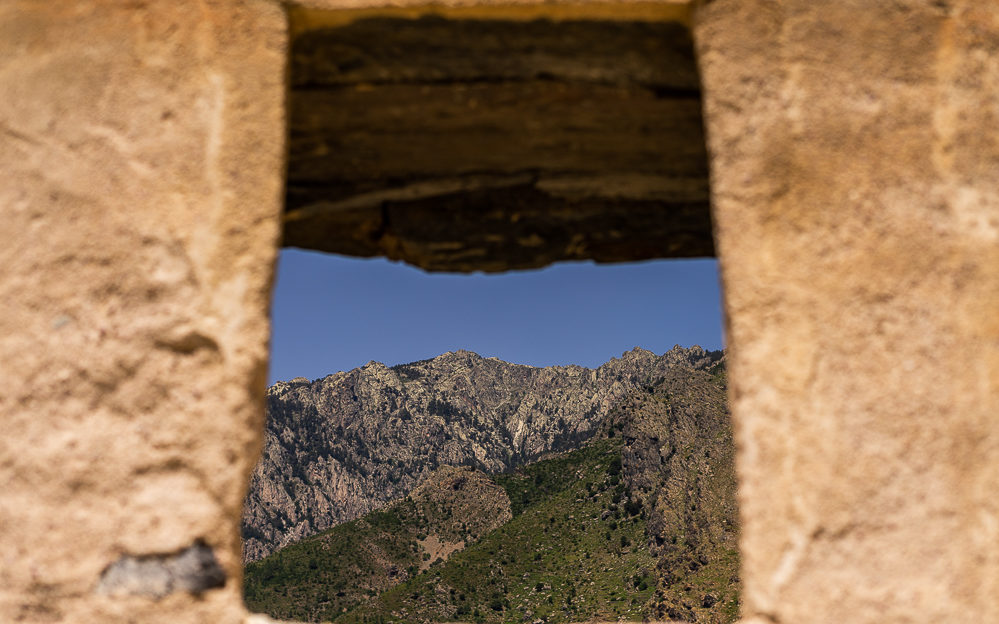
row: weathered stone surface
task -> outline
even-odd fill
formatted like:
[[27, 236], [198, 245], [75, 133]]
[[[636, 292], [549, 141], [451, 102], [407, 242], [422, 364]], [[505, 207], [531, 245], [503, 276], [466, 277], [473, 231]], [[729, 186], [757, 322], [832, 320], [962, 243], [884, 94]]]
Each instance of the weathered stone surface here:
[[688, 25], [669, 21], [609, 20], [579, 19], [571, 20], [451, 19], [430, 11], [415, 19], [384, 17], [361, 18], [340, 27], [305, 31], [296, 37], [291, 52], [291, 87], [296, 89], [385, 84], [420, 84], [550, 80], [591, 84], [641, 85], [663, 95], [688, 93], [696, 97], [700, 87]]
[[291, 136], [284, 244], [362, 256], [384, 255], [432, 270], [504, 270], [535, 267], [570, 258], [610, 261], [714, 254], [707, 198], [707, 164], [700, 115], [699, 85], [688, 27], [676, 22], [608, 20], [526, 21], [424, 17], [420, 19], [364, 19], [335, 28], [308, 31], [298, 36], [292, 49], [290, 111]]
[[781, 2], [715, 0], [700, 9], [698, 32], [712, 165], [712, 197], [726, 299], [733, 409], [739, 455], [744, 601], [747, 623], [999, 622], [999, 427], [999, 316], [999, 134], [999, 27], [996, 2]]
[[[279, 8], [263, 2], [165, 3], [11, 0], [0, 3], [0, 205], [4, 214], [0, 224], [0, 358], [4, 388], [0, 395], [0, 613], [2, 622], [242, 622], [238, 524], [246, 478], [259, 450], [268, 335], [267, 314], [280, 211], [283, 122], [285, 20]], [[215, 552], [228, 583], [195, 597], [183, 590], [162, 598], [95, 592], [105, 569], [122, 558], [178, 552], [200, 539]]]

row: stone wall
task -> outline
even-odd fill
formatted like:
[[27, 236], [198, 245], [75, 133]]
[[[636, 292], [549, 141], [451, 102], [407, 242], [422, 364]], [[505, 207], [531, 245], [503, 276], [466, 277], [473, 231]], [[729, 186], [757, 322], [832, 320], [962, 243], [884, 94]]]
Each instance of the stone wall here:
[[247, 476], [259, 451], [266, 375], [269, 301], [283, 192], [285, 18], [277, 7], [263, 2], [204, 3], [12, 0], [0, 3], [0, 204], [4, 213], [0, 226], [0, 368], [4, 387], [0, 399], [0, 622], [242, 622], [238, 523]]
[[726, 302], [732, 407], [737, 429], [745, 616], [754, 623], [999, 622], [999, 240], [999, 108], [999, 4], [992, 2], [910, 2], [717, 0], [702, 8], [697, 27], [712, 167], [712, 197]]
[[[745, 622], [999, 622], [999, 357], [999, 138], [999, 4], [993, 1], [714, 0], [699, 7], [694, 31], [702, 77], [715, 235], [725, 288], [734, 416], [738, 435]], [[270, 289], [284, 202], [287, 19], [283, 8], [270, 0], [206, 0], [198, 3], [10, 0], [0, 5], [0, 205], [2, 209], [0, 356], [5, 381], [0, 406], [0, 622], [239, 622], [247, 618], [240, 596], [238, 517], [247, 477], [260, 445]], [[658, 3], [544, 5], [550, 16], [607, 19], [617, 11], [665, 10]], [[307, 0], [309, 10], [371, 6], [369, 0]], [[502, 17], [532, 15], [529, 1], [482, 11]], [[324, 23], [322, 10], [293, 26], [299, 34]], [[627, 223], [629, 213], [611, 205], [612, 216]]]

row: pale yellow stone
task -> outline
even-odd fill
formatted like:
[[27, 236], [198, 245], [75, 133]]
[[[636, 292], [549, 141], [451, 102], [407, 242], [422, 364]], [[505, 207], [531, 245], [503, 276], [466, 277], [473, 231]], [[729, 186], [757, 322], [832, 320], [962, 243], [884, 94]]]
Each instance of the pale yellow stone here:
[[[246, 479], [259, 448], [267, 355], [268, 311], [282, 197], [285, 16], [276, 4], [255, 1], [203, 3], [11, 0], [0, 4], [0, 205], [4, 214], [0, 224], [0, 367], [4, 388], [0, 398], [0, 622], [242, 622], [238, 522]], [[210, 546], [229, 577], [225, 587], [196, 598], [182, 591], [161, 600], [95, 594], [102, 571], [123, 555], [169, 555], [192, 545], [198, 539]]]
[[725, 287], [733, 413], [737, 429], [745, 615], [779, 623], [999, 622], [999, 358], [999, 196], [995, 191], [999, 166], [999, 56], [999, 28], [996, 2], [903, 2], [899, 3], [715, 0], [699, 12], [696, 30], [705, 91], [716, 237]]

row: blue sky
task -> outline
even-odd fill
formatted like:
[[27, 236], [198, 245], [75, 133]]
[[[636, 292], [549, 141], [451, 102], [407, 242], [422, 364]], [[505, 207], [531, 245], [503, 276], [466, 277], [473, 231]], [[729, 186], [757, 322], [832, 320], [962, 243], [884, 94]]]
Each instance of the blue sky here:
[[713, 260], [669, 260], [626, 264], [562, 263], [539, 270], [485, 275], [433, 274], [399, 263], [378, 259], [359, 259], [288, 249], [281, 251], [274, 297], [270, 382], [302, 376], [314, 379], [375, 360], [391, 365], [428, 358], [462, 348], [508, 361], [537, 366], [572, 364], [594, 367], [638, 345], [661, 354], [676, 344], [716, 349], [723, 346], [717, 263]]

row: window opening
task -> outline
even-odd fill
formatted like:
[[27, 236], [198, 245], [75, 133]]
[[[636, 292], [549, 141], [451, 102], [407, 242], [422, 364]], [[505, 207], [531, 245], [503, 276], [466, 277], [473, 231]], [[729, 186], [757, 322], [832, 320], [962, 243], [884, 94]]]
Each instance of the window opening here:
[[[296, 281], [301, 303], [283, 301], [289, 269], [316, 256], [289, 250], [282, 253], [274, 336], [298, 333], [295, 359], [322, 344], [325, 330], [338, 339], [326, 352], [346, 353], [355, 334], [377, 346], [427, 335], [411, 356], [373, 353], [335, 364], [329, 359], [293, 379], [277, 371], [268, 396], [269, 422], [262, 459], [254, 474], [243, 522], [247, 606], [283, 619], [348, 622], [423, 621], [483, 622], [675, 619], [734, 622], [738, 607], [733, 451], [725, 401], [726, 376], [722, 352], [676, 348], [639, 337], [619, 342], [650, 316], [661, 317], [653, 332], [679, 328], [666, 313], [699, 297], [697, 288], [679, 287], [668, 271], [698, 273], [714, 301], [687, 321], [712, 328], [714, 340], [685, 335], [674, 342], [721, 347], [714, 261], [603, 267], [559, 264], [538, 272], [485, 276], [429, 275], [381, 261], [330, 260], [352, 269], [313, 269]], [[572, 8], [527, 8], [314, 12], [293, 9], [285, 245], [362, 257], [383, 256], [434, 271], [489, 273], [543, 267], [566, 259], [611, 262], [713, 255], [699, 92], [689, 32], [676, 7], [639, 4]], [[295, 308], [333, 313], [320, 330], [279, 316]], [[543, 319], [549, 328], [518, 341], [518, 321]], [[352, 320], [342, 315], [371, 295], [377, 300]], [[549, 344], [561, 344], [561, 354], [523, 356]], [[283, 366], [285, 346], [273, 348], [275, 367]], [[390, 276], [394, 270], [416, 278], [411, 285]], [[581, 355], [585, 344], [606, 355]]]
[[[697, 599], [696, 612], [733, 617], [737, 609], [733, 453], [724, 402], [725, 377], [722, 347], [715, 261], [663, 261], [611, 266], [572, 264], [504, 275], [436, 275], [381, 260], [354, 260], [287, 249], [282, 255], [274, 309], [274, 383], [268, 395], [269, 422], [262, 463], [255, 472], [243, 527], [248, 559], [246, 598], [249, 607], [277, 617], [314, 621], [503, 621], [528, 617], [550, 621], [685, 616], [684, 602]], [[692, 491], [666, 493], [668, 472], [682, 468], [689, 473], [676, 479]], [[308, 369], [352, 352], [320, 378]], [[698, 341], [706, 350], [671, 347]]]

